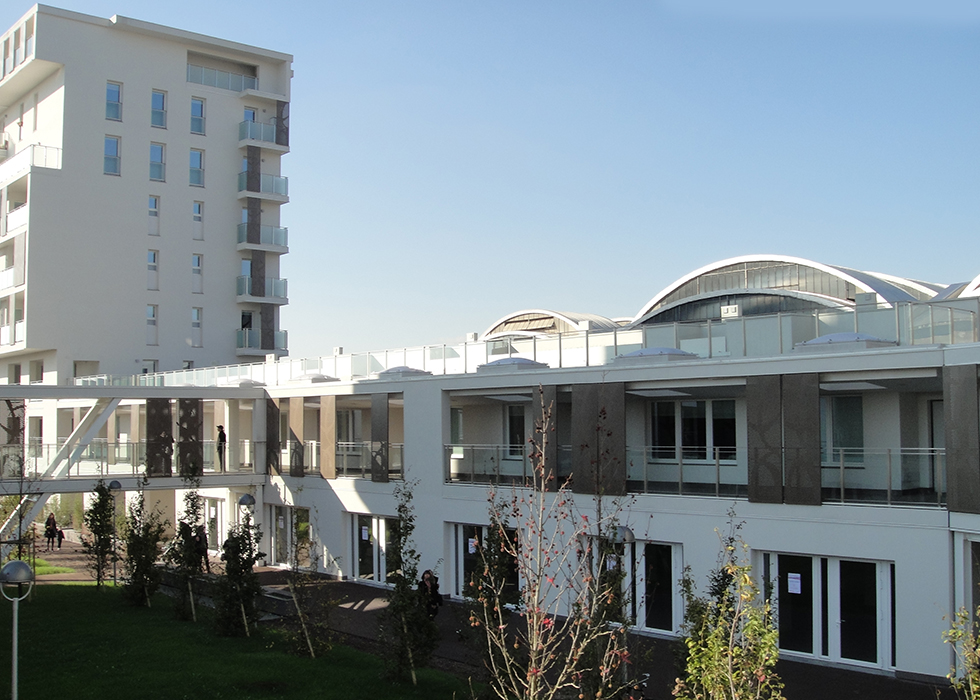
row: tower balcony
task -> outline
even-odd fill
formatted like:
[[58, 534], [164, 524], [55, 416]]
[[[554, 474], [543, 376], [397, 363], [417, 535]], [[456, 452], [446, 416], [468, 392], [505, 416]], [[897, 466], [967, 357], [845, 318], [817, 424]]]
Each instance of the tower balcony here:
[[238, 199], [243, 199], [249, 197], [255, 197], [272, 202], [285, 203], [289, 201], [288, 194], [288, 178], [281, 176], [264, 173], [255, 174], [244, 171], [238, 174]]
[[289, 147], [285, 142], [285, 130], [281, 129], [274, 123], [263, 123], [252, 121], [244, 121], [239, 124], [239, 147], [255, 146], [282, 154], [289, 152]]
[[273, 331], [273, 348], [262, 348], [262, 334], [260, 330], [248, 328], [249, 329], [237, 329], [236, 334], [236, 356], [262, 356], [268, 354], [287, 355], [287, 346], [288, 340], [287, 331]]
[[240, 303], [254, 303], [277, 304], [283, 305], [288, 303], [287, 290], [287, 280], [278, 278], [255, 278], [248, 276], [238, 276], [237, 280], [236, 301]]
[[279, 227], [264, 225], [260, 226], [259, 238], [258, 242], [248, 240], [248, 223], [240, 223], [237, 228], [237, 250], [263, 250], [269, 252], [284, 254], [288, 252], [288, 229], [284, 227]]

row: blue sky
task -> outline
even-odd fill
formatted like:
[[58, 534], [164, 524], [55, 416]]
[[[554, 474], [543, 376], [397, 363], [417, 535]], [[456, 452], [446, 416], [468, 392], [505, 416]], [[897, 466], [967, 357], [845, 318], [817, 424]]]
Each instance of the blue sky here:
[[[535, 307], [632, 317], [661, 288], [695, 268], [734, 255], [771, 252], [939, 282], [967, 281], [980, 273], [980, 7], [973, 3], [814, 3], [803, 9], [776, 2], [405, 2], [297, 2], [78, 0], [62, 6], [106, 18], [117, 13], [294, 54], [291, 153], [283, 160], [292, 198], [282, 215], [290, 230], [290, 253], [282, 262], [291, 300], [282, 317], [293, 358], [328, 353], [338, 344], [350, 352], [456, 341], [513, 311]], [[10, 26], [30, 5], [7, 0], [0, 5], [0, 27]]]

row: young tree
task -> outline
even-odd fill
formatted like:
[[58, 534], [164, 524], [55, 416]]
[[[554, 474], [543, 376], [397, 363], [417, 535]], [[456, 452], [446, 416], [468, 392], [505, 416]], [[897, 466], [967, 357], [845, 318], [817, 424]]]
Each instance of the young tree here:
[[944, 642], [951, 645], [954, 650], [955, 662], [947, 676], [958, 697], [964, 700], [974, 700], [980, 697], [980, 646], [975, 625], [969, 611], [961, 607], [953, 616], [950, 629], [942, 634]]
[[155, 563], [160, 555], [165, 523], [156, 509], [148, 509], [145, 499], [145, 490], [149, 479], [144, 475], [140, 482], [138, 491], [129, 505], [124, 534], [126, 549], [124, 564], [125, 579], [123, 594], [133, 605], [150, 607], [150, 597], [159, 587], [160, 573]]
[[[492, 491], [489, 501], [489, 534], [481, 550], [482, 569], [470, 584], [478, 606], [471, 616], [471, 625], [484, 630], [490, 689], [501, 700], [550, 700], [573, 691], [594, 693], [594, 697], [612, 697], [627, 685], [625, 672], [628, 659], [625, 628], [612, 623], [622, 620], [622, 577], [602, 573], [608, 571], [622, 571], [611, 534], [618, 531], [619, 503], [597, 495], [592, 515], [580, 511], [567, 483], [555, 486], [555, 466], [546, 459], [548, 441], [552, 438], [551, 407], [545, 407], [530, 442], [533, 477], [527, 486], [516, 488], [506, 497]], [[510, 613], [507, 606], [516, 596], [515, 615]], [[515, 567], [521, 586], [515, 590], [513, 572]]]
[[698, 596], [690, 570], [686, 568], [680, 584], [686, 608], [684, 627], [686, 654], [683, 676], [677, 679], [673, 694], [683, 700], [781, 700], [783, 684], [774, 669], [778, 658], [778, 633], [771, 605], [751, 577], [751, 567], [747, 560], [747, 547], [738, 534], [741, 524], [732, 522], [728, 534], [722, 537], [722, 548], [717, 569], [709, 575], [708, 596]]
[[254, 569], [255, 564], [267, 554], [258, 550], [262, 534], [261, 529], [251, 523], [251, 514], [246, 511], [241, 522], [232, 526], [222, 547], [223, 551], [221, 558], [225, 563], [225, 574], [218, 579], [218, 590], [216, 604], [216, 626], [219, 633], [226, 636], [250, 636], [250, 629], [259, 617], [254, 602], [261, 592], [261, 587]]
[[426, 665], [438, 642], [438, 630], [430, 613], [430, 602], [418, 584], [420, 555], [415, 548], [414, 535], [416, 516], [412, 499], [416, 481], [407, 481], [394, 488], [397, 517], [393, 531], [388, 533], [388, 546], [386, 550], [387, 577], [392, 586], [388, 591], [386, 607], [379, 619], [379, 638], [389, 651], [385, 656], [386, 672], [391, 679], [401, 681], [410, 678], [416, 684], [416, 668]]
[[101, 588], [104, 584], [111, 565], [117, 560], [114, 545], [115, 532], [114, 509], [114, 498], [103, 480], [99, 480], [94, 490], [95, 498], [84, 514], [84, 523], [89, 533], [82, 539], [83, 549], [89, 561], [89, 566], [95, 576], [97, 586]]
[[192, 578], [202, 572], [202, 560], [200, 548], [194, 538], [196, 528], [203, 519], [205, 500], [199, 493], [200, 479], [196, 477], [184, 477], [186, 491], [183, 498], [183, 510], [177, 524], [177, 530], [173, 540], [167, 548], [164, 555], [165, 562], [176, 574], [177, 597], [174, 609], [177, 619], [191, 619], [197, 621], [193, 595]]

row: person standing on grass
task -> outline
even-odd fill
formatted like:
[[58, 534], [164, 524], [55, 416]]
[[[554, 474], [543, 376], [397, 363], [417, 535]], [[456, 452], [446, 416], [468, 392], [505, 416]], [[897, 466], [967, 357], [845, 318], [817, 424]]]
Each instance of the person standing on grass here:
[[55, 516], [50, 512], [45, 524], [45, 530], [46, 546], [45, 551], [54, 551], [54, 542], [58, 529]]

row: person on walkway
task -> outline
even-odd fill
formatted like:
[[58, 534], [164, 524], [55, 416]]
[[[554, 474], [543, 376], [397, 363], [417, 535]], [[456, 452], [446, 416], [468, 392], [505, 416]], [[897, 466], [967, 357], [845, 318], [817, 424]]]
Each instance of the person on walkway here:
[[194, 537], [195, 548], [200, 560], [197, 567], [200, 571], [202, 563], [207, 573], [211, 573], [208, 553], [207, 538], [207, 534], [204, 525], [198, 525], [195, 532]]
[[46, 546], [45, 551], [54, 551], [54, 541], [57, 535], [58, 528], [57, 526], [56, 519], [53, 513], [50, 512], [45, 524], [45, 530]]
[[225, 455], [227, 440], [226, 434], [222, 425], [217, 425], [217, 434], [216, 447], [219, 466], [219, 471], [224, 472], [225, 464]]
[[65, 534], [62, 528], [57, 528], [57, 537], [58, 547], [59, 551], [62, 547], [62, 544], [65, 538]]
[[430, 618], [434, 619], [438, 612], [439, 607], [443, 604], [443, 599], [438, 588], [438, 579], [431, 570], [425, 570], [418, 585], [419, 594], [423, 605]]

